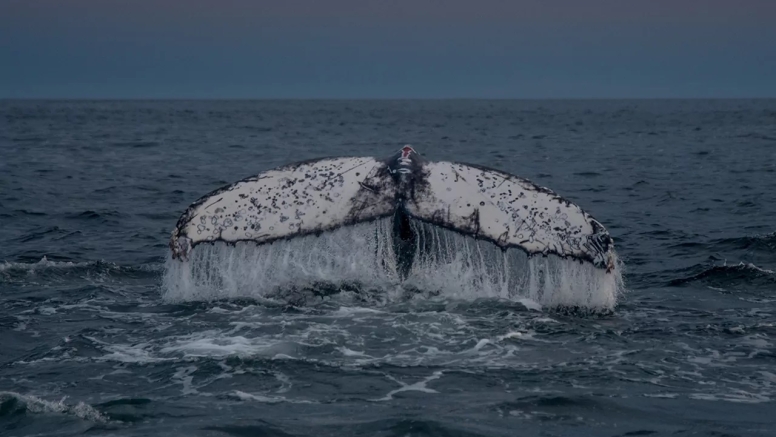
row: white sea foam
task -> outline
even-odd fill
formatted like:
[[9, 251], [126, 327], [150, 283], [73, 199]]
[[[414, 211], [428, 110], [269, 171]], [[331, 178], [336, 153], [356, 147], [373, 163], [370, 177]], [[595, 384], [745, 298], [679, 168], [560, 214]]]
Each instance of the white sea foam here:
[[163, 295], [167, 301], [188, 301], [236, 298], [273, 298], [326, 284], [334, 287], [353, 286], [367, 290], [378, 290], [390, 300], [405, 296], [408, 289], [455, 299], [499, 298], [522, 302], [530, 309], [545, 307], [568, 306], [596, 309], [612, 309], [622, 288], [619, 264], [615, 273], [608, 273], [589, 264], [551, 255], [529, 257], [518, 249], [503, 250], [488, 242], [420, 223], [412, 223], [418, 236], [413, 266], [407, 279], [400, 281], [392, 242], [392, 219], [383, 220], [342, 228], [316, 236], [312, 235], [260, 246], [250, 243], [201, 245], [192, 250], [189, 261], [183, 262], [168, 259], [164, 278]]
[[433, 374], [418, 382], [411, 384], [405, 383], [387, 374], [386, 377], [400, 385], [400, 388], [391, 391], [381, 398], [377, 399], [372, 399], [372, 401], [387, 401], [393, 399], [394, 395], [402, 392], [413, 391], [423, 392], [424, 393], [437, 394], [437, 391], [426, 386], [429, 382], [440, 378], [444, 375], [442, 371], [435, 371]]
[[35, 263], [6, 262], [0, 263], [0, 272], [15, 271], [21, 271], [34, 272], [40, 270], [51, 268], [68, 269], [68, 268], [87, 267], [97, 263], [91, 262], [78, 262], [78, 263], [63, 261], [49, 261], [45, 256]]
[[279, 396], [271, 396], [259, 394], [252, 394], [244, 392], [237, 390], [235, 390], [231, 395], [236, 398], [243, 401], [250, 401], [273, 404], [278, 403], [284, 402], [289, 403], [308, 404], [317, 403], [312, 401], [307, 400], [303, 400], [289, 399], [285, 397]]
[[27, 411], [31, 413], [46, 414], [53, 414], [51, 413], [72, 415], [82, 419], [97, 422], [104, 422], [108, 420], [98, 411], [89, 405], [82, 402], [75, 404], [67, 404], [64, 398], [59, 401], [48, 401], [32, 395], [25, 395], [13, 392], [0, 392], [0, 405], [5, 399], [12, 398], [23, 404]]
[[757, 393], [750, 393], [739, 390], [735, 390], [731, 393], [709, 394], [711, 393], [697, 393], [689, 395], [690, 399], [710, 401], [724, 401], [738, 403], [746, 403], [750, 404], [770, 402], [772, 399], [765, 395]]
[[102, 260], [94, 261], [73, 262], [69, 261], [51, 261], [44, 255], [39, 261], [30, 263], [0, 261], [0, 279], [24, 275], [28, 277], [38, 275], [52, 274], [57, 275], [63, 275], [74, 272], [79, 273], [93, 272], [106, 273], [136, 272], [152, 273], [156, 273], [160, 271], [162, 266], [154, 263], [131, 266], [124, 266]]

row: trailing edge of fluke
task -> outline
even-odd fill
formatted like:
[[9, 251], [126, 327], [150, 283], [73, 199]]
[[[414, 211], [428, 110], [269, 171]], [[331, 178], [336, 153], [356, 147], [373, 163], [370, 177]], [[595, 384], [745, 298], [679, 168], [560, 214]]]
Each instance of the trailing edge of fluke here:
[[170, 245], [173, 259], [187, 260], [190, 249], [201, 243], [223, 242], [227, 243], [248, 242], [259, 244], [329, 231], [341, 227], [394, 216], [394, 240], [413, 239], [410, 218], [490, 242], [504, 249], [517, 247], [530, 255], [551, 255], [587, 262], [610, 273], [615, 267], [613, 242], [605, 227], [579, 207], [546, 188], [540, 187], [525, 179], [494, 169], [468, 164], [426, 161], [411, 146], [405, 146], [390, 158], [354, 157], [325, 158], [296, 163], [270, 170], [218, 189], [196, 201], [182, 214], [172, 234]]

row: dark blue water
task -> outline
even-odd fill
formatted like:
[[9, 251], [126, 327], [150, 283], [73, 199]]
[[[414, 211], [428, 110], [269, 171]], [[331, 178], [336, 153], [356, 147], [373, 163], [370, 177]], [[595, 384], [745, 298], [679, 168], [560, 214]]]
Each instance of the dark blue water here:
[[[775, 100], [695, 101], [337, 101], [0, 102], [0, 435], [88, 435], [337, 436], [689, 435], [770, 436], [776, 428], [776, 106]], [[169, 235], [180, 213], [198, 197], [222, 185], [288, 162], [331, 155], [387, 156], [408, 142], [432, 160], [452, 160], [488, 165], [534, 180], [583, 206], [609, 228], [624, 264], [627, 289], [613, 313], [592, 315], [562, 312], [520, 302], [477, 298], [476, 289], [467, 295], [385, 299], [344, 291], [301, 302], [260, 299], [170, 302], [163, 299], [162, 279]]]

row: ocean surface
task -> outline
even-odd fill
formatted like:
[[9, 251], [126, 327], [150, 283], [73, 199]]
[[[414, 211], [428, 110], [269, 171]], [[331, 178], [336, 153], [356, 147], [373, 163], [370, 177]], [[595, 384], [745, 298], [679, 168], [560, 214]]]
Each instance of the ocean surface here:
[[[774, 436], [776, 430], [776, 100], [498, 101], [0, 101], [0, 435], [239, 436]], [[216, 290], [187, 294], [184, 286], [172, 298], [165, 284], [169, 236], [180, 214], [197, 198], [223, 185], [283, 164], [317, 157], [351, 155], [387, 156], [409, 143], [429, 159], [459, 161], [490, 166], [531, 179], [582, 206], [610, 230], [623, 265], [625, 286], [613, 311], [569, 311], [524, 298], [502, 299], [484, 296], [476, 287], [398, 293], [394, 290], [310, 287], [304, 298], [258, 294], [226, 299]], [[279, 263], [273, 274], [295, 278], [302, 273]]]

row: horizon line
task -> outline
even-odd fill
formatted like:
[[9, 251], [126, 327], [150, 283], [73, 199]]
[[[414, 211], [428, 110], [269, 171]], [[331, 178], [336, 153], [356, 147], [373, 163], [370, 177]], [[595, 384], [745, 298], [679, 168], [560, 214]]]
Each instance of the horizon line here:
[[776, 95], [772, 96], [739, 96], [733, 97], [727, 96], [713, 97], [715, 96], [701, 97], [696, 96], [686, 97], [679, 96], [673, 97], [660, 96], [656, 97], [632, 96], [620, 97], [149, 97], [123, 97], [119, 96], [103, 97], [0, 97], [0, 101], [449, 101], [453, 100], [524, 101], [567, 101], [604, 100], [614, 101], [619, 100], [761, 100], [771, 100], [776, 99]]

